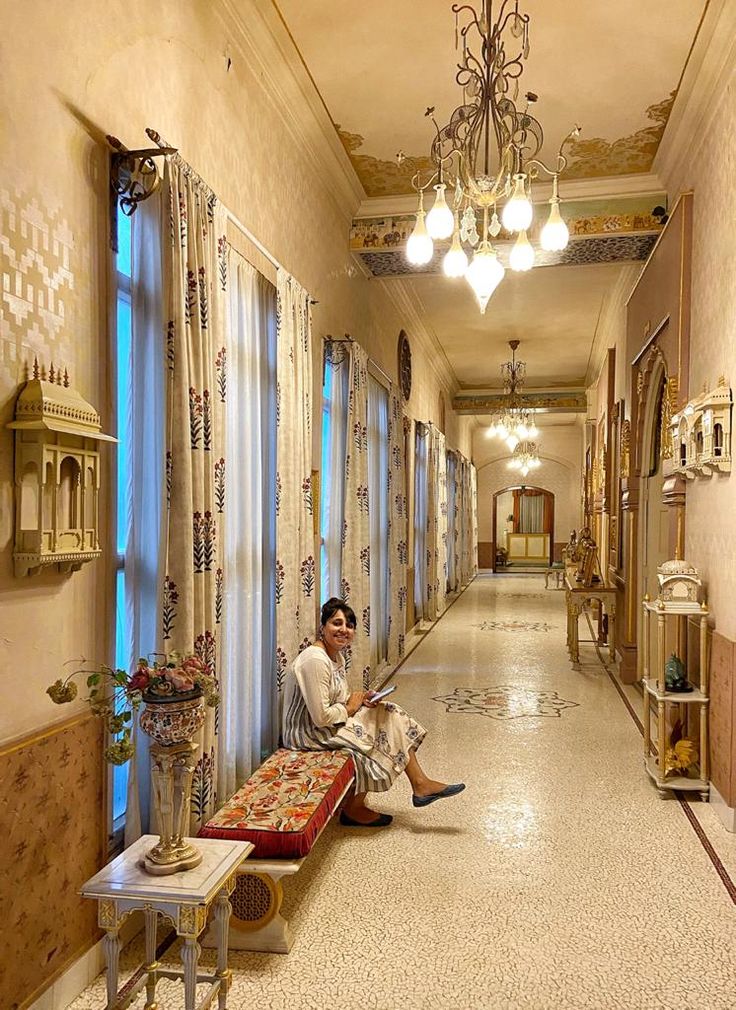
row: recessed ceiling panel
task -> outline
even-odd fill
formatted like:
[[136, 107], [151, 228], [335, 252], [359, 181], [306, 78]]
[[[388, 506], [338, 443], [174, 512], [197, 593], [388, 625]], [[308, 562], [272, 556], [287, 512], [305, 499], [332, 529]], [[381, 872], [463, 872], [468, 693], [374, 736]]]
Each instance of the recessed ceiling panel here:
[[465, 280], [452, 281], [434, 276], [415, 277], [410, 280], [392, 280], [385, 283], [406, 285], [424, 324], [442, 346], [463, 391], [500, 388], [500, 364], [511, 357], [508, 340], [515, 339], [522, 341], [516, 355], [527, 364], [527, 387], [532, 388], [581, 386], [585, 379], [592, 347], [604, 302], [625, 266], [618, 264], [552, 267], [519, 274], [508, 271], [488, 304], [485, 315], [480, 314], [474, 295]]

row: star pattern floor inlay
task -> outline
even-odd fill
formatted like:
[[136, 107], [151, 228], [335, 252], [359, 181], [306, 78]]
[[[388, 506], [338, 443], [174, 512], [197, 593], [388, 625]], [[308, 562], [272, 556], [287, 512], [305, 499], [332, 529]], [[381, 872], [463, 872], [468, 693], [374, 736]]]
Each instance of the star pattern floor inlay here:
[[449, 695], [434, 697], [433, 700], [444, 704], [448, 713], [478, 714], [496, 719], [513, 719], [525, 717], [559, 717], [565, 709], [578, 707], [578, 703], [560, 698], [555, 691], [536, 691], [528, 689], [521, 689], [507, 685], [477, 689], [457, 688]]
[[547, 632], [554, 629], [556, 626], [543, 621], [533, 622], [510, 620], [487, 620], [473, 626], [479, 629], [477, 630], [485, 631], [526, 632], [524, 631], [539, 632]]
[[[298, 874], [285, 881], [283, 912], [296, 938], [290, 955], [230, 953], [233, 980], [228, 1010], [536, 1010], [732, 1010], [736, 1003], [736, 907], [677, 799], [660, 801], [643, 767], [643, 745], [639, 730], [591, 645], [582, 645], [580, 668], [573, 670], [565, 647], [565, 593], [543, 593], [543, 575], [479, 575], [427, 634], [409, 637], [419, 643], [392, 680], [399, 686], [393, 697], [429, 731], [418, 756], [430, 776], [468, 785], [461, 795], [415, 810], [405, 775], [387, 792], [370, 798], [370, 805], [395, 817], [389, 828], [367, 832], [330, 822]], [[547, 712], [562, 717], [464, 718], [433, 699], [457, 696], [459, 690], [490, 701], [489, 711], [502, 711], [514, 697], [521, 709], [557, 700], [571, 707]], [[735, 880], [736, 838], [722, 827], [710, 805], [695, 801], [688, 806]], [[70, 1010], [102, 1010], [106, 1004], [103, 973], [73, 1003]], [[182, 1010], [182, 985], [162, 979], [157, 996], [159, 1010]], [[480, 630], [478, 624], [493, 622], [549, 622], [551, 632]], [[128, 977], [143, 957], [139, 939], [122, 953], [121, 969]], [[179, 963], [179, 942], [163, 955], [162, 963]], [[638, 713], [642, 706], [634, 687], [623, 689]], [[212, 967], [215, 952], [204, 950], [201, 962]], [[132, 1003], [132, 1010], [144, 1010], [145, 992]]]

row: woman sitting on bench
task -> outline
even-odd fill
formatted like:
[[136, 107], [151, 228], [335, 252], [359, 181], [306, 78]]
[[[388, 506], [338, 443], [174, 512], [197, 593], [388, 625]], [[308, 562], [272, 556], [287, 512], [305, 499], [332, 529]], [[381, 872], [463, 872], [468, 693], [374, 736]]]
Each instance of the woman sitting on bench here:
[[375, 691], [349, 691], [342, 652], [353, 640], [356, 627], [355, 613], [342, 599], [332, 598], [322, 606], [320, 634], [317, 641], [300, 653], [286, 674], [283, 728], [284, 746], [297, 750], [348, 749], [352, 752], [356, 773], [355, 793], [341, 814], [341, 824], [357, 827], [384, 827], [392, 822], [389, 814], [379, 814], [365, 805], [366, 793], [387, 791], [402, 771], [408, 775], [413, 791], [412, 803], [416, 807], [423, 807], [441, 798], [457, 795], [465, 788], [464, 783], [448, 784], [429, 779], [417, 761], [416, 751], [427, 732], [402, 709], [390, 701], [372, 701]]

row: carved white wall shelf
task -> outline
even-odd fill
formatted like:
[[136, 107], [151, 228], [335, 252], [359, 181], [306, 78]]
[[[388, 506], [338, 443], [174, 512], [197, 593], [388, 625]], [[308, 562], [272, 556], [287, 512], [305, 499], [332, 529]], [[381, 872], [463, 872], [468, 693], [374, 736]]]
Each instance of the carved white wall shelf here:
[[665, 472], [669, 474], [678, 473], [691, 480], [698, 476], [709, 476], [716, 472], [730, 473], [732, 461], [731, 440], [732, 392], [723, 377], [717, 388], [692, 400], [679, 412], [673, 415], [670, 422], [670, 433], [672, 456], [666, 461]]
[[101, 556], [99, 533], [100, 441], [117, 442], [115, 438], [102, 432], [98, 413], [69, 383], [67, 372], [55, 373], [52, 365], [46, 378], [42, 378], [36, 362], [33, 376], [20, 391], [15, 410], [15, 420], [6, 426], [15, 431], [15, 546], [13, 556], [16, 576], [38, 573], [50, 565], [58, 565], [60, 571], [78, 570], [84, 562]]

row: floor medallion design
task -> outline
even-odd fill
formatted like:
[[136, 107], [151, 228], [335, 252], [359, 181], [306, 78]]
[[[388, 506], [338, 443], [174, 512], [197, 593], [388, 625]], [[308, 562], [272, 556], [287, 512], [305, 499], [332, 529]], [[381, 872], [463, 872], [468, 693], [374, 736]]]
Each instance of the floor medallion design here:
[[533, 622], [510, 620], [489, 620], [472, 626], [477, 628], [481, 631], [534, 632], [547, 632], [554, 629], [554, 625], [548, 623], [543, 621]]
[[507, 720], [525, 717], [559, 717], [566, 708], [578, 707], [578, 703], [563, 699], [554, 691], [540, 691], [507, 685], [502, 685], [478, 689], [464, 688], [456, 688], [451, 694], [433, 697], [433, 700], [444, 704], [448, 713], [453, 712], [481, 715], [500, 720]]

